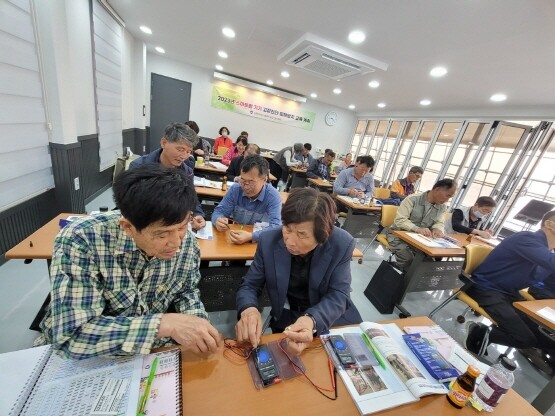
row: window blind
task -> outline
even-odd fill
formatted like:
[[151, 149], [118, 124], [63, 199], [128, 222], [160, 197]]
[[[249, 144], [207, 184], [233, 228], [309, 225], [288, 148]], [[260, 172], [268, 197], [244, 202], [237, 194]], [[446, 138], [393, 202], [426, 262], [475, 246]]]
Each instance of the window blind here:
[[33, 12], [30, 0], [0, 0], [0, 85], [0, 212], [54, 187], [54, 181], [51, 169], [51, 160], [48, 149], [49, 140], [38, 56], [38, 50], [35, 38]]
[[100, 170], [104, 170], [114, 164], [117, 156], [122, 154], [122, 70], [121, 65], [122, 57], [123, 37], [122, 28], [114, 18], [97, 1], [92, 0], [93, 40], [93, 50], [97, 126], [98, 130], [100, 150]]

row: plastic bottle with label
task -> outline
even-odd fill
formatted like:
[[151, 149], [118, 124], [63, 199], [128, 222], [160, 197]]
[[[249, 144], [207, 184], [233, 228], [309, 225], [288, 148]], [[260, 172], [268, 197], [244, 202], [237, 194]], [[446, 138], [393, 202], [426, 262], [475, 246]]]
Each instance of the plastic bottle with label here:
[[458, 377], [451, 385], [448, 395], [446, 396], [449, 403], [459, 409], [463, 408], [475, 389], [476, 379], [480, 374], [480, 370], [472, 365], [469, 365], [466, 372]]
[[515, 363], [506, 356], [502, 356], [498, 362], [492, 366], [490, 368], [474, 392], [473, 398], [486, 412], [492, 412], [502, 399], [514, 383], [514, 376], [513, 372], [516, 368]]

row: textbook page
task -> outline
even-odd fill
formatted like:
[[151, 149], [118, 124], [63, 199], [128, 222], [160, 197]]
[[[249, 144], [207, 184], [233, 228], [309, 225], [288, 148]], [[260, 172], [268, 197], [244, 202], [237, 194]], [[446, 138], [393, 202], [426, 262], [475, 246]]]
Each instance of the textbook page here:
[[136, 415], [142, 362], [143, 356], [127, 357], [94, 357], [82, 360], [67, 359], [53, 353], [43, 371], [21, 414], [33, 416], [89, 416], [93, 407], [107, 382], [125, 380], [126, 392], [121, 398], [118, 408], [119, 415]]
[[422, 244], [428, 247], [439, 248], [452, 248], [459, 249], [459, 246], [445, 239], [441, 238], [437, 238], [433, 239], [422, 235], [417, 233], [408, 232], [407, 235], [416, 240]]
[[364, 322], [359, 325], [382, 354], [414, 396], [419, 397], [432, 394], [447, 394], [448, 390], [431, 376], [402, 339], [403, 331], [395, 324], [390, 324], [382, 325], [368, 322]]
[[[338, 373], [361, 414], [369, 414], [378, 412], [383, 410], [418, 401], [418, 399], [411, 393], [388, 364], [384, 369], [379, 364], [363, 369], [355, 368], [346, 370], [340, 367], [338, 369]], [[346, 328], [330, 329], [330, 335], [334, 335], [357, 334], [362, 337], [362, 330], [358, 327], [344, 327]]]

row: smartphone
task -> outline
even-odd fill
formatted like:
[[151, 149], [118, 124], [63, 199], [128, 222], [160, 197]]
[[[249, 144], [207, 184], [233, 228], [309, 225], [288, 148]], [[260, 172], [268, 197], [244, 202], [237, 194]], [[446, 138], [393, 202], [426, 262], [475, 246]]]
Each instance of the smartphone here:
[[329, 340], [341, 364], [345, 368], [349, 368], [356, 364], [356, 362], [353, 356], [349, 347], [342, 336], [338, 335], [330, 335]]
[[279, 374], [273, 358], [271, 353], [267, 346], [268, 345], [263, 344], [253, 349], [253, 354], [254, 362], [261, 379], [264, 386], [268, 386], [274, 383], [276, 378], [278, 378]]

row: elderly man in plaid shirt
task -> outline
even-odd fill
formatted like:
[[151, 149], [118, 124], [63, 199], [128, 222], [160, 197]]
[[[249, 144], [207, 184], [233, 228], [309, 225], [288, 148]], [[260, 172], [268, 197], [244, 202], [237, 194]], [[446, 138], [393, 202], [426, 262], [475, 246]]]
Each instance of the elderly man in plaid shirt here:
[[36, 340], [35, 345], [50, 343], [68, 357], [79, 359], [103, 355], [148, 354], [154, 348], [179, 343], [187, 349], [198, 352], [214, 352], [221, 343], [221, 336], [209, 322], [198, 291], [200, 252], [198, 245], [188, 226], [197, 198], [191, 182], [181, 170], [166, 168], [159, 164], [146, 164], [123, 173], [113, 185], [114, 198], [119, 210], [76, 220], [61, 230], [55, 240], [51, 269], [51, 303], [44, 319], [41, 323], [42, 335]]

